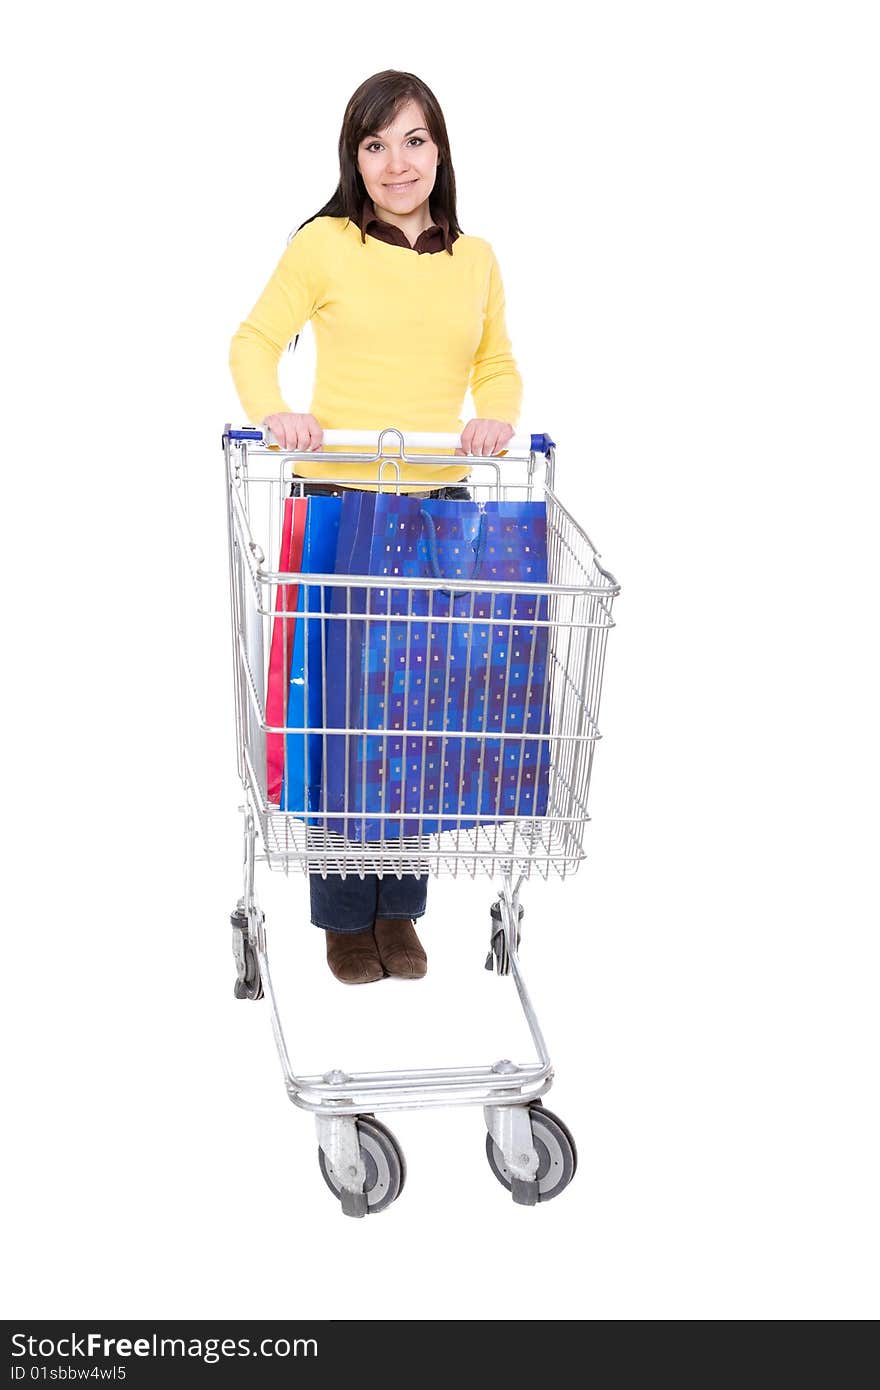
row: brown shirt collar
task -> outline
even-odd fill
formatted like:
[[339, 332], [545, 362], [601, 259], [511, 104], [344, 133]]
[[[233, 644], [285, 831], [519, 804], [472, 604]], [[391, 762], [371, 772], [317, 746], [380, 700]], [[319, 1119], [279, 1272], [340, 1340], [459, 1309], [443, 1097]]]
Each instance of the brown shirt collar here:
[[431, 254], [450, 249], [457, 235], [450, 231], [448, 220], [442, 212], [436, 216], [434, 224], [420, 233], [414, 245], [410, 243], [405, 234], [401, 229], [380, 219], [376, 213], [371, 198], [365, 197], [362, 207], [360, 223], [361, 231], [389, 244], [412, 250], [419, 254], [427, 253]]

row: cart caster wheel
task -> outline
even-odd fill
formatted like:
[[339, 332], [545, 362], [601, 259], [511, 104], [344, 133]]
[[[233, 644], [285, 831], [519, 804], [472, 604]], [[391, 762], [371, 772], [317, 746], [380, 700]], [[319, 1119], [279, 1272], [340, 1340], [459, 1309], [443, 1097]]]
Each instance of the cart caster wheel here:
[[260, 1000], [264, 994], [257, 956], [253, 946], [248, 940], [244, 942], [245, 978], [236, 980], [234, 988], [235, 998], [242, 999]]
[[366, 1171], [363, 1197], [366, 1201], [359, 1204], [354, 1194], [354, 1201], [350, 1204], [323, 1151], [319, 1146], [319, 1166], [325, 1181], [332, 1192], [342, 1203], [344, 1213], [350, 1215], [378, 1214], [399, 1197], [405, 1184], [406, 1168], [403, 1152], [391, 1131], [372, 1116], [359, 1115], [355, 1121], [361, 1153]]
[[[533, 1142], [538, 1155], [537, 1188], [537, 1202], [546, 1202], [558, 1195], [572, 1181], [577, 1168], [577, 1152], [573, 1136], [561, 1120], [537, 1101], [529, 1105]], [[486, 1151], [489, 1164], [495, 1176], [509, 1191], [514, 1192], [511, 1176], [505, 1164], [503, 1155], [490, 1134], [486, 1134]]]
[[[501, 903], [496, 900], [490, 910], [492, 932], [489, 951], [485, 961], [485, 969], [489, 971], [495, 970], [500, 976], [510, 974], [510, 961], [503, 929]], [[524, 907], [520, 904], [518, 908], [516, 939], [516, 949], [519, 950], [521, 938], [521, 925], [524, 914]]]
[[247, 935], [248, 918], [244, 911], [238, 910], [229, 918], [238, 936], [234, 948], [239, 974], [234, 986], [234, 994], [237, 999], [246, 999], [257, 1000], [263, 998], [263, 988], [256, 951]]

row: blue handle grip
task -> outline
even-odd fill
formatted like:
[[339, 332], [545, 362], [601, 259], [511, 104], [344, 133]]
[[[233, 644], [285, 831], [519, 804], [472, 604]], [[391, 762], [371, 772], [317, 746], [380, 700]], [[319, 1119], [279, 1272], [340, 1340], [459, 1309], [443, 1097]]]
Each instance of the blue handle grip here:
[[531, 434], [531, 449], [535, 452], [539, 452], [547, 455], [551, 449], [556, 447], [555, 442], [548, 433], [538, 434]]

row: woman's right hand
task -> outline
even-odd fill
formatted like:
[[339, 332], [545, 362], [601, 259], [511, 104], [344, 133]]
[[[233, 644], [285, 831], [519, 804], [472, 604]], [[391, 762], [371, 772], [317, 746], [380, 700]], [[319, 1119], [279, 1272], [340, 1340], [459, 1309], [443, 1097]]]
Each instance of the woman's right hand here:
[[282, 448], [301, 452], [321, 449], [323, 437], [323, 429], [313, 415], [286, 412], [268, 416], [262, 422], [262, 428], [271, 430]]

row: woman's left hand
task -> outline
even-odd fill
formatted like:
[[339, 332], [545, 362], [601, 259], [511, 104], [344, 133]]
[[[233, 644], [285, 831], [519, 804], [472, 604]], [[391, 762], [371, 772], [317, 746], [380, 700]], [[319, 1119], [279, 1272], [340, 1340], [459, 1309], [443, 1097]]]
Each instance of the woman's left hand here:
[[455, 450], [456, 455], [490, 456], [498, 454], [515, 434], [514, 427], [509, 423], [493, 419], [481, 419], [477, 418], [468, 422], [461, 434], [461, 447]]

